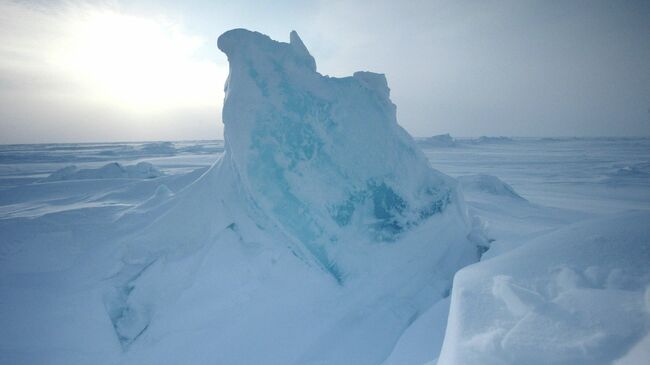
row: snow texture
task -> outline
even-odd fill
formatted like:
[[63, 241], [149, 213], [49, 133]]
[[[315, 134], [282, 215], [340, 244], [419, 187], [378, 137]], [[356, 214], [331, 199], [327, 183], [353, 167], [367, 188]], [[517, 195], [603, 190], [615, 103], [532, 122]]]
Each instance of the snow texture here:
[[128, 165], [124, 166], [119, 163], [115, 162], [104, 165], [99, 168], [79, 169], [73, 165], [62, 168], [49, 175], [44, 181], [78, 180], [87, 179], [104, 179], [125, 178], [148, 179], [160, 177], [164, 174], [149, 162], [141, 162], [135, 165]]
[[458, 179], [463, 190], [464, 191], [469, 191], [506, 197], [514, 199], [526, 200], [518, 194], [512, 187], [495, 176], [484, 174], [477, 174], [475, 175], [467, 175], [459, 176]]
[[626, 213], [615, 217], [579, 223], [539, 237], [510, 252], [465, 268], [455, 276], [448, 325], [439, 365], [473, 364], [607, 364], [626, 355], [633, 345], [646, 336], [650, 327], [650, 309], [647, 297], [650, 280], [650, 225], [650, 213]]

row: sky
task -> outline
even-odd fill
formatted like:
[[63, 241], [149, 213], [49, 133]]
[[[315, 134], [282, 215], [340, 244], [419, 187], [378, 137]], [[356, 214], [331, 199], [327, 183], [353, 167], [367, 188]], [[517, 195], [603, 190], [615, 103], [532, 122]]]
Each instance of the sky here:
[[341, 78], [363, 69], [387, 75], [393, 101], [397, 106], [399, 123], [416, 137], [450, 133], [454, 136], [650, 136], [650, 1], [457, 1], [399, 1], [395, 0], [359, 1], [168, 1], [164, 0], [98, 1], [0, 1], [0, 143], [31, 143], [212, 139], [222, 138], [221, 110], [223, 99], [223, 86], [228, 73], [227, 59], [216, 47], [217, 36], [232, 28], [245, 28], [261, 32], [286, 43], [291, 30], [296, 30], [315, 58], [320, 73]]

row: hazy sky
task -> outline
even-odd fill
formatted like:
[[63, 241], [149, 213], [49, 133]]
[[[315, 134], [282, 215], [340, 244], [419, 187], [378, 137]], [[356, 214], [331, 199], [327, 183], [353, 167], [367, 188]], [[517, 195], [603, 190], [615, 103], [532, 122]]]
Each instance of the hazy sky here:
[[358, 69], [386, 73], [400, 124], [415, 136], [449, 133], [458, 136], [500, 135], [521, 136], [650, 136], [650, 1], [334, 1], [146, 1], [0, 1], [0, 143], [204, 139], [222, 138], [221, 110], [228, 60], [216, 47], [217, 36], [229, 29], [241, 27], [266, 33], [276, 40], [287, 41], [290, 30], [296, 29], [316, 59], [319, 72], [333, 76], [348, 76]]

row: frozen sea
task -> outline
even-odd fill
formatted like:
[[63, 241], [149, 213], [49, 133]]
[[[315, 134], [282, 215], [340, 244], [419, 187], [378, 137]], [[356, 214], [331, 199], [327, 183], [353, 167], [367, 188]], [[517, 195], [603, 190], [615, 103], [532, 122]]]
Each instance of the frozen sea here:
[[[547, 206], [574, 209], [595, 214], [631, 209], [648, 209], [650, 201], [650, 139], [645, 138], [515, 138], [510, 141], [478, 143], [471, 139], [462, 139], [453, 147], [422, 147], [433, 167], [454, 177], [475, 174], [486, 174], [496, 176], [509, 184], [521, 195], [530, 201]], [[113, 161], [128, 166], [144, 161], [152, 164], [165, 173], [167, 179], [205, 170], [223, 153], [223, 140], [208, 141], [141, 142], [111, 143], [0, 145], [0, 188], [3, 219], [21, 215], [20, 211], [34, 209], [30, 202], [59, 211], [71, 208], [66, 206], [90, 200], [108, 205], [126, 205], [139, 201], [137, 196], [127, 201], [97, 199], [92, 189], [76, 195], [71, 191], [64, 195], [70, 198], [69, 205], [59, 201], [62, 192], [47, 194], [47, 186], [40, 183], [50, 174], [59, 169], [72, 165], [82, 169], [98, 168]], [[136, 184], [140, 181], [114, 181], [102, 185], [102, 192], [107, 187]], [[38, 195], [28, 193], [38, 190]]]
[[[36, 363], [49, 358], [53, 363], [82, 362], [113, 350], [102, 345], [102, 336], [114, 336], [107, 318], [104, 322], [87, 319], [105, 316], [98, 308], [84, 307], [102, 295], [101, 291], [88, 289], [101, 278], [94, 274], [109, 271], [92, 259], [114, 238], [140, 229], [136, 220], [119, 220], [135, 210], [146, 207], [177, 193], [200, 177], [223, 153], [223, 141], [176, 141], [170, 142], [0, 145], [0, 329], [0, 363]], [[522, 242], [575, 223], [630, 211], [650, 211], [650, 139], [625, 139], [607, 138], [587, 139], [516, 138], [496, 140], [459, 139], [452, 147], [421, 146], [433, 167], [459, 179], [470, 212], [482, 221], [493, 245], [483, 256], [489, 258], [513, 249]], [[426, 315], [407, 329], [386, 363], [421, 363], [437, 358], [442, 341], [447, 310], [443, 306]], [[417, 337], [418, 328], [429, 328], [432, 347], [425, 353], [409, 337]]]

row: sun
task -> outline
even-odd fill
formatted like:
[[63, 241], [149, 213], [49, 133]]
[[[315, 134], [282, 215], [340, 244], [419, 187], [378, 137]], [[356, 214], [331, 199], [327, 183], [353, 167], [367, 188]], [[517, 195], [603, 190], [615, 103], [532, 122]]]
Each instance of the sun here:
[[221, 101], [222, 95], [220, 84], [225, 80], [226, 70], [211, 60], [199, 57], [199, 52], [206, 44], [204, 39], [184, 33], [179, 25], [169, 22], [122, 14], [111, 10], [92, 10], [70, 21], [63, 43], [58, 47], [58, 61], [77, 82], [84, 84], [88, 94], [84, 96], [99, 102], [110, 103], [135, 112], [150, 113], [186, 106], [213, 105]]

